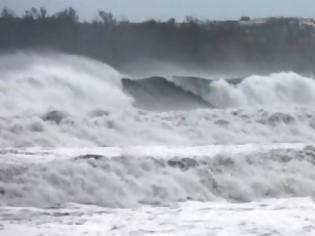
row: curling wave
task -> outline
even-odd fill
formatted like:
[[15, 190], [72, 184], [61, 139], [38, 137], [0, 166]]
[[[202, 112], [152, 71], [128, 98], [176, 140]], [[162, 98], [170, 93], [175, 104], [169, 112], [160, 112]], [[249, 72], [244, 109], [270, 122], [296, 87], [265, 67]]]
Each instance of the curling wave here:
[[252, 76], [244, 79], [211, 81], [198, 78], [175, 77], [171, 79], [156, 77], [143, 80], [122, 79], [123, 75], [106, 64], [77, 56], [54, 53], [24, 53], [1, 55], [0, 62], [0, 147], [21, 147], [38, 146], [42, 147], [115, 146], [142, 145], [187, 145], [232, 144], [284, 142], [301, 142], [310, 143], [315, 141], [315, 111], [312, 107], [315, 101], [315, 81], [293, 73], [281, 73], [268, 76]]
[[44, 54], [28, 52], [4, 55], [0, 56], [0, 72], [1, 76], [0, 83], [0, 111], [1, 115], [17, 115], [25, 113], [46, 112], [55, 109], [59, 110], [76, 112], [85, 111], [95, 108], [101, 107], [109, 109], [120, 109], [131, 106], [133, 100], [123, 93], [121, 87], [121, 74], [107, 65], [93, 60], [71, 55], [50, 52]]
[[311, 106], [315, 104], [315, 80], [312, 78], [307, 78], [292, 72], [281, 72], [283, 73], [272, 74], [268, 76], [258, 76], [256, 75], [245, 78], [209, 80], [199, 78], [181, 77], [176, 76], [172, 79], [176, 85], [199, 96], [206, 101], [218, 108], [228, 108], [232, 107], [247, 108], [264, 108], [290, 106], [298, 105]]

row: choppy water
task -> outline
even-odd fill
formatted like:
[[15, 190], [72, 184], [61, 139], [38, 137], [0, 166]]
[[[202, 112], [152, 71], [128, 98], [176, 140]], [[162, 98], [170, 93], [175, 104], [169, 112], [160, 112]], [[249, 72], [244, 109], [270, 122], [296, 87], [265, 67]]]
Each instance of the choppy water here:
[[267, 76], [253, 76], [232, 81], [225, 79], [210, 80], [184, 77], [175, 77], [140, 80], [129, 78], [128, 86], [121, 80], [127, 76], [105, 64], [85, 58], [57, 53], [40, 54], [24, 52], [0, 56], [0, 235], [53, 235], [179, 235], [314, 235], [315, 161], [314, 135], [315, 123], [315, 80], [290, 72], [284, 72]]

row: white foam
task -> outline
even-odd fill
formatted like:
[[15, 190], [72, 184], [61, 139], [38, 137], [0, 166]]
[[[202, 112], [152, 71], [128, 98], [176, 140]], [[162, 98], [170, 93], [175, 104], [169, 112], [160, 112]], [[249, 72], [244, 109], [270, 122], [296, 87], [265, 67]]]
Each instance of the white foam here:
[[45, 112], [53, 110], [59, 110], [76, 112], [90, 110], [91, 108], [120, 109], [130, 106], [132, 100], [123, 93], [120, 86], [120, 74], [108, 65], [89, 59], [76, 56], [56, 53], [17, 53], [13, 54], [0, 56], [1, 65], [0, 70], [1, 77], [0, 82], [0, 109], [1, 115], [16, 114], [23, 114], [26, 112]]
[[139, 147], [128, 149], [108, 148], [95, 150], [91, 149], [32, 150], [20, 149], [2, 150], [0, 170], [0, 201], [1, 205], [47, 207], [64, 205], [70, 202], [85, 204], [93, 204], [110, 207], [134, 207], [143, 204], [158, 205], [173, 204], [178, 202], [190, 200], [203, 201], [219, 201], [223, 200], [242, 201], [250, 201], [263, 198], [292, 196], [299, 197], [315, 196], [314, 149], [300, 144], [293, 146], [286, 144], [280, 145], [262, 146], [246, 145], [242, 146], [220, 147], [211, 146], [205, 147], [175, 148], [167, 147], [144, 148]]
[[271, 143], [275, 142], [300, 143], [311, 143], [315, 141], [314, 123], [315, 109], [298, 107], [283, 110], [255, 110], [251, 111], [242, 109], [238, 110], [200, 110], [185, 112], [176, 112], [158, 113], [133, 110], [123, 111], [101, 111], [89, 113], [67, 113], [60, 123], [48, 120], [42, 120], [45, 113], [25, 114], [17, 116], [6, 116], [0, 118], [0, 147], [81, 147], [151, 145], [179, 145], [184, 146], [199, 145], [222, 144]]
[[1, 235], [10, 236], [18, 236], [26, 234], [29, 236], [41, 235], [50, 236], [60, 235], [69, 236], [75, 235], [80, 236], [86, 235], [90, 236], [109, 235], [107, 236], [122, 235], [154, 235], [165, 236], [172, 235], [176, 236], [189, 235], [201, 236], [208, 235], [231, 235], [235, 236], [252, 235], [279, 235], [294, 236], [298, 235], [311, 236], [315, 235], [315, 206], [313, 200], [306, 198], [299, 198], [295, 199], [281, 199], [265, 200], [243, 204], [219, 203], [208, 203], [190, 202], [182, 203], [175, 207], [142, 207], [138, 209], [109, 209], [92, 206], [85, 206], [73, 205], [63, 209], [54, 209], [14, 208], [0, 208], [0, 229]]
[[315, 82], [313, 79], [304, 77], [294, 73], [280, 73], [276, 74], [272, 74], [268, 76], [252, 76], [245, 79], [240, 83], [236, 85], [230, 84], [223, 80], [218, 81], [211, 84], [211, 92], [206, 96], [208, 101], [211, 101], [216, 106], [225, 108], [226, 107], [253, 107], [255, 108], [277, 106], [284, 106], [300, 104], [301, 105], [314, 105], [315, 101]]
[[[310, 143], [315, 142], [314, 121], [315, 111], [311, 106], [315, 100], [314, 80], [291, 73], [280, 73], [264, 77], [252, 76], [235, 86], [222, 81], [212, 82], [208, 89], [201, 89], [202, 95], [208, 97], [210, 102], [214, 102], [221, 107], [237, 106], [242, 108], [224, 110], [220, 109], [194, 110], [187, 112], [175, 112], [157, 113], [146, 111], [139, 111], [132, 106], [132, 99], [123, 93], [121, 86], [121, 74], [107, 65], [93, 60], [76, 56], [57, 53], [28, 53], [24, 52], [0, 56], [0, 71], [1, 75], [0, 84], [0, 147], [82, 147], [150, 145], [188, 145], [232, 144], [287, 142], [301, 142]], [[55, 123], [53, 119], [45, 119], [47, 112], [58, 109], [63, 115], [61, 120]]]
[[242, 108], [257, 108], [284, 107], [299, 105], [307, 105], [311, 106], [315, 104], [315, 83], [314, 79], [305, 77], [292, 72], [283, 72], [262, 76], [255, 75], [245, 78], [238, 83], [234, 83], [223, 79], [206, 81], [206, 80], [187, 78], [182, 78], [172, 79], [174, 83], [186, 90], [198, 95], [216, 107], [221, 108], [237, 107]]

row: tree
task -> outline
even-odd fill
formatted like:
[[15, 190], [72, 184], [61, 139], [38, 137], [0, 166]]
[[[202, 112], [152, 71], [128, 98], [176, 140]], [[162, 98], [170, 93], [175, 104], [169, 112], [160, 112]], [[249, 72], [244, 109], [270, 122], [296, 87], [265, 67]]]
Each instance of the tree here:
[[190, 24], [200, 24], [201, 22], [196, 18], [191, 16], [187, 16], [186, 18], [186, 22]]
[[56, 18], [62, 20], [62, 21], [77, 22], [79, 18], [76, 11], [74, 10], [76, 9], [74, 9], [70, 7], [71, 8], [68, 8], [63, 11], [56, 13], [55, 16]]
[[175, 26], [176, 22], [175, 18], [170, 18], [167, 22], [168, 25], [171, 26]]
[[34, 8], [32, 8], [29, 10], [25, 11], [24, 18], [29, 19], [39, 19], [40, 17], [40, 15], [37, 9], [33, 7]]
[[252, 19], [250, 17], [246, 16], [242, 16], [240, 19], [240, 21], [249, 21]]
[[111, 13], [103, 11], [104, 10], [100, 10], [99, 9], [98, 14], [104, 24], [109, 25], [113, 25], [117, 23], [116, 19], [115, 19]]
[[9, 19], [16, 18], [16, 15], [14, 11], [8, 8], [4, 8], [2, 11], [1, 16], [2, 18]]
[[42, 7], [39, 9], [40, 13], [39, 14], [41, 19], [42, 19], [46, 18], [47, 14], [47, 10], [43, 7]]

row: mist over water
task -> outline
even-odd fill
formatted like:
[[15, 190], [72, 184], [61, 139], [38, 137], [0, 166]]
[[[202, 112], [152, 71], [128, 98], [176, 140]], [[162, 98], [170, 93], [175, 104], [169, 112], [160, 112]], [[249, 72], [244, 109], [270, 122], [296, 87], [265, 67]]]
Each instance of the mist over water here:
[[315, 104], [315, 82], [313, 78], [308, 78], [292, 72], [280, 72], [282, 73], [271, 74], [267, 76], [263, 76], [255, 75], [243, 78], [207, 80], [198, 78], [188, 77], [185, 78], [177, 77], [173, 79], [175, 84], [187, 91], [197, 94], [217, 108], [242, 108], [246, 109], [250, 108], [255, 109], [263, 108], [267, 109], [274, 108], [283, 108], [296, 106], [300, 105], [305, 106], [310, 106]]
[[51, 15], [45, 8], [32, 8], [20, 16], [4, 7], [0, 22], [1, 33], [0, 46], [5, 50], [16, 49], [20, 50], [0, 52], [0, 236], [71, 235], [75, 236], [118, 235], [187, 235], [315, 236], [315, 78], [309, 75], [314, 69], [314, 20], [290, 17], [255, 19], [245, 16], [238, 21], [200, 21], [192, 16], [181, 22], [171, 19], [165, 22], [151, 20], [136, 23], [118, 19], [109, 12], [100, 10], [93, 22], [80, 21], [75, 9], [69, 8]]
[[[44, 112], [54, 109], [68, 111], [84, 111], [96, 109], [108, 109], [125, 110], [132, 107], [133, 99], [122, 87], [122, 78], [126, 76], [104, 63], [90, 59], [77, 56], [51, 52], [42, 53], [28, 52], [5, 54], [0, 57], [1, 89], [1, 107], [3, 115], [13, 113], [17, 114], [27, 111], [37, 111]], [[167, 80], [185, 91], [189, 91], [205, 100], [216, 108], [256, 108], [291, 107], [295, 105], [313, 105], [315, 100], [315, 81], [311, 78], [307, 78], [292, 72], [282, 72], [265, 76], [254, 75], [241, 79], [237, 83], [227, 78], [205, 79], [190, 77], [178, 77], [174, 79], [170, 74], [163, 79]], [[156, 86], [150, 78], [152, 76], [161, 76], [157, 74], [151, 74], [147, 80], [148, 87], [152, 84], [152, 90]]]
[[285, 73], [272, 74], [268, 76], [252, 76], [244, 79], [243, 81], [236, 85], [230, 84], [223, 80], [221, 80], [212, 84], [210, 93], [206, 97], [208, 101], [212, 101], [217, 107], [227, 108], [228, 107], [249, 107], [256, 108], [281, 107], [299, 105], [314, 105], [315, 101], [315, 82], [313, 79], [304, 77], [294, 73], [289, 72]]
[[1, 65], [0, 70], [1, 77], [0, 82], [0, 107], [2, 116], [11, 114], [20, 115], [26, 112], [47, 112], [55, 109], [70, 112], [82, 112], [91, 110], [95, 107], [103, 107], [107, 109], [120, 109], [130, 106], [132, 99], [128, 97], [123, 93], [121, 88], [120, 73], [107, 65], [93, 60], [71, 55], [50, 52], [48, 53], [18, 53], [3, 55], [0, 58]]
[[[48, 207], [62, 206], [70, 202], [101, 205], [107, 207], [132, 207], [144, 204], [155, 205], [172, 204], [186, 200], [205, 201], [252, 201], [263, 198], [315, 196], [314, 171], [314, 148], [304, 146], [315, 142], [315, 80], [290, 72], [285, 72], [263, 76], [255, 75], [235, 81], [220, 78], [213, 80], [187, 77], [182, 79], [172, 76], [141, 79], [137, 78], [128, 78], [128, 87], [121, 81], [127, 77], [106, 64], [82, 57], [57, 53], [20, 52], [0, 56], [0, 145], [1, 149], [0, 188], [0, 205]], [[236, 147], [244, 144], [258, 145], [255, 152], [244, 154], [228, 153], [221, 155], [211, 155], [214, 147], [210, 146], [202, 155], [156, 153], [151, 149], [148, 155], [131, 154], [126, 151], [112, 159], [105, 150], [99, 155], [93, 154], [96, 147], [120, 147], [122, 151], [135, 146], [146, 147], [163, 146], [166, 151], [170, 146], [189, 147], [197, 153], [201, 145], [229, 145]], [[61, 147], [70, 149], [91, 147], [86, 155], [68, 154], [56, 154]], [[262, 152], [258, 150], [259, 145], [278, 144], [286, 143], [288, 148]], [[154, 110], [152, 105], [158, 105], [166, 110]], [[290, 147], [301, 143], [303, 147], [296, 149]], [[144, 100], [148, 105], [145, 109], [140, 106]], [[40, 148], [48, 148], [42, 153]], [[36, 156], [45, 161], [37, 161]]]
[[[315, 80], [290, 72], [286, 72], [264, 76], [252, 76], [241, 80], [236, 83], [223, 79], [213, 80], [165, 78], [166, 83], [161, 80], [154, 81], [148, 78], [144, 87], [137, 79], [137, 93], [132, 95], [122, 85], [121, 79], [127, 77], [108, 65], [97, 61], [77, 56], [58, 53], [43, 53], [25, 52], [1, 55], [0, 104], [1, 114], [0, 125], [1, 129], [0, 142], [1, 147], [18, 147], [41, 146], [47, 147], [110, 146], [147, 145], [194, 145], [259, 143], [282, 142], [314, 142], [315, 111], [312, 107], [315, 101]], [[185, 102], [177, 100], [183, 109], [185, 104], [190, 104], [189, 109], [172, 111], [171, 107], [164, 112], [150, 111], [150, 105], [144, 111], [135, 106], [135, 100], [144, 100], [150, 104], [162, 103], [162, 107], [169, 107], [172, 100], [172, 108], [176, 107], [176, 99], [182, 99], [188, 91], [209, 104], [209, 108], [193, 108], [191, 103], [192, 95], [186, 94]], [[163, 94], [169, 101], [152, 95], [153, 91], [165, 91], [172, 85], [172, 92]], [[146, 97], [136, 97], [141, 92]], [[175, 96], [180, 91], [181, 97]]]

